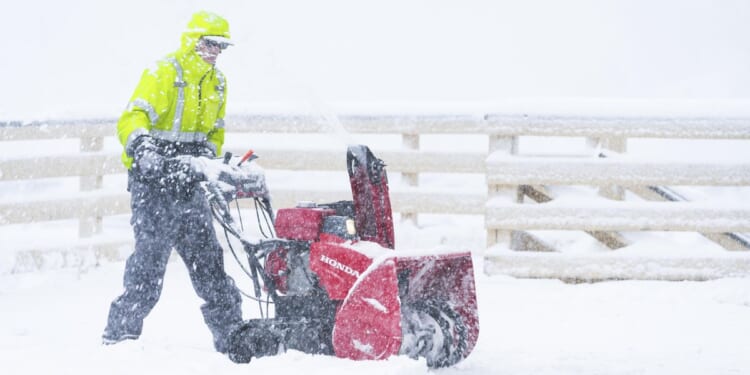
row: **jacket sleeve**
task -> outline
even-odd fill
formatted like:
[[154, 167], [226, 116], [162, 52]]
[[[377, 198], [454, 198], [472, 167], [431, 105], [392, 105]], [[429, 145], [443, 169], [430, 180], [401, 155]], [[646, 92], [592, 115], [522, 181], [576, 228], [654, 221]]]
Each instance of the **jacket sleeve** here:
[[[137, 87], [119, 120], [117, 126], [118, 139], [123, 146], [127, 157], [132, 157], [132, 143], [138, 136], [149, 133], [152, 127], [158, 122], [159, 118], [168, 114], [170, 101], [169, 97], [174, 78], [170, 76], [170, 72], [163, 63], [154, 68], [144, 71]], [[126, 165], [130, 164], [126, 160]]]
[[227, 96], [227, 92], [226, 83], [224, 83], [223, 92], [223, 98], [217, 119], [212, 130], [207, 134], [207, 137], [209, 142], [209, 146], [213, 148], [216, 156], [220, 156], [222, 151], [224, 141], [225, 129], [225, 124], [224, 119], [226, 108]]

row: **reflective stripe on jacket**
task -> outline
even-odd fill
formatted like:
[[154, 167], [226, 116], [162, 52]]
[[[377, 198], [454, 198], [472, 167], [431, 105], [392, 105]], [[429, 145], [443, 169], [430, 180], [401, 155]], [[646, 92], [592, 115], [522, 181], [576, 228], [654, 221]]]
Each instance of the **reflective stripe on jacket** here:
[[223, 74], [213, 66], [205, 62], [195, 51], [195, 45], [201, 35], [187, 32], [183, 35], [181, 49], [157, 62], [155, 66], [144, 71], [139, 83], [117, 125], [118, 137], [125, 150], [122, 156], [123, 163], [129, 170], [132, 164], [132, 142], [141, 134], [149, 134], [155, 138], [179, 142], [198, 142], [207, 141], [207, 145], [212, 148], [216, 155], [220, 154], [224, 139], [224, 120], [226, 97], [226, 83]]

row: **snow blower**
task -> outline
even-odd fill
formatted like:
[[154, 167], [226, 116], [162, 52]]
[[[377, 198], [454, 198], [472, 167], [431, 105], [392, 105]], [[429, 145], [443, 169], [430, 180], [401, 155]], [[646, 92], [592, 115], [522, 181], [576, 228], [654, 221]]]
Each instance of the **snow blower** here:
[[[367, 146], [348, 147], [346, 159], [353, 200], [323, 204], [302, 201], [296, 207], [279, 209], [275, 216], [262, 169], [246, 161], [255, 157], [250, 151], [235, 165], [230, 164], [231, 154], [224, 158], [224, 166], [203, 184], [215, 219], [224, 229], [230, 249], [253, 284], [253, 294], [245, 294], [259, 303], [261, 318], [247, 320], [233, 330], [227, 355], [235, 362], [247, 364], [252, 358], [274, 355], [289, 349], [315, 354], [322, 354], [357, 360], [377, 360], [399, 355], [425, 359], [430, 368], [450, 367], [468, 356], [477, 342], [479, 329], [473, 263], [469, 252], [429, 254], [423, 252], [415, 254], [395, 248], [394, 231], [387, 176], [384, 162], [374, 156]], [[262, 239], [248, 237], [238, 219], [230, 211], [230, 204], [240, 199], [254, 199]], [[234, 250], [237, 243], [241, 244], [242, 252]]]

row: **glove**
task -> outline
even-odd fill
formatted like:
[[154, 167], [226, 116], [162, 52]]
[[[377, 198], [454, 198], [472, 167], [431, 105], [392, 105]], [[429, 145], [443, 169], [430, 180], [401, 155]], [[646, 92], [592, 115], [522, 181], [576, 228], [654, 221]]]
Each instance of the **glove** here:
[[185, 201], [189, 201], [199, 187], [198, 183], [206, 180], [205, 174], [195, 169], [192, 162], [193, 157], [187, 156], [180, 156], [165, 160], [165, 168], [166, 176], [164, 180], [166, 190], [178, 200]]
[[194, 160], [199, 158], [184, 155], [171, 158], [165, 160], [165, 169], [170, 178], [183, 182], [190, 183], [194, 183], [207, 180], [202, 170], [200, 170]]
[[198, 154], [197, 156], [201, 157], [205, 157], [211, 159], [216, 158], [216, 156], [215, 152], [213, 148], [209, 147], [208, 142], [206, 142], [199, 146]]
[[158, 153], [158, 149], [150, 135], [142, 135], [133, 141], [132, 148], [133, 161], [132, 170], [138, 178], [144, 181], [154, 181], [163, 177], [164, 161], [164, 157]]

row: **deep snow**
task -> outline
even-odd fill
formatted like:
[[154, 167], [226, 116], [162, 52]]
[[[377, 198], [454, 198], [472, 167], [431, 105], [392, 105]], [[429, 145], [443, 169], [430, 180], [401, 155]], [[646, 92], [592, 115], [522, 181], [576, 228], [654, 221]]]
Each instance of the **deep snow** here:
[[[0, 94], [0, 121], [118, 116], [144, 67], [176, 47], [182, 27], [193, 11], [207, 7], [229, 18], [237, 45], [220, 56], [219, 65], [229, 77], [229, 109], [234, 114], [279, 107], [331, 119], [338, 108], [363, 108], [369, 111], [453, 112], [460, 111], [550, 112], [568, 114], [678, 114], [732, 116], [750, 114], [750, 49], [746, 45], [750, 3], [740, 0], [645, 1], [539, 0], [519, 2], [423, 0], [356, 3], [342, 0], [302, 1], [131, 1], [124, 2], [32, 0], [0, 3], [0, 32], [4, 37], [0, 67], [5, 73]], [[420, 228], [400, 223], [396, 229], [398, 246], [426, 248], [439, 245], [474, 250], [480, 313], [480, 339], [472, 356], [455, 367], [436, 372], [454, 374], [750, 374], [750, 282], [746, 279], [726, 279], [704, 282], [623, 281], [572, 285], [553, 280], [525, 280], [482, 274], [484, 242], [481, 217], [420, 217]], [[380, 362], [355, 362], [294, 352], [237, 366], [214, 352], [182, 262], [170, 262], [162, 299], [147, 321], [141, 340], [103, 348], [99, 340], [109, 302], [119, 293], [124, 262], [9, 275], [14, 251], [30, 244], [65, 240], [75, 222], [1, 227], [0, 262], [0, 371], [4, 374], [184, 374], [227, 373], [399, 374], [426, 373], [424, 363], [401, 358]], [[629, 152], [642, 157], [689, 157], [750, 160], [750, 151], [743, 142], [687, 141], [669, 145], [642, 139], [629, 145]], [[634, 248], [642, 254], [657, 251], [670, 255], [716, 250], [697, 235], [666, 235], [628, 234], [644, 241]], [[19, 200], [31, 189], [43, 193], [77, 190], [76, 180], [0, 183], [0, 199]], [[4, 142], [0, 157], [34, 153], [77, 152], [75, 140], [50, 143]], [[743, 201], [747, 190], [688, 190], [694, 200]], [[483, 190], [481, 176], [457, 181], [427, 175], [420, 182]], [[592, 241], [563, 237], [556, 243], [572, 253], [601, 251]], [[112, 236], [130, 236], [125, 217], [116, 219], [104, 229]], [[275, 173], [269, 185], [293, 183], [295, 177], [288, 173]], [[422, 147], [440, 149], [452, 140], [426, 138]], [[475, 149], [477, 140], [461, 138], [455, 149]], [[229, 259], [226, 266], [243, 287], [248, 284]], [[108, 189], [124, 189], [123, 178], [104, 181]], [[255, 315], [256, 305], [247, 301], [244, 307], [247, 318]], [[384, 139], [381, 147], [399, 147], [400, 140]], [[332, 183], [326, 174], [311, 184], [325, 186]], [[302, 148], [311, 137], [290, 137]], [[547, 140], [523, 140], [531, 148]], [[108, 140], [105, 149], [114, 150], [120, 146]]]
[[[750, 328], [750, 292], [747, 279], [726, 279], [704, 282], [627, 281], [572, 285], [553, 280], [519, 280], [501, 276], [488, 277], [479, 273], [477, 283], [481, 323], [480, 337], [473, 354], [455, 367], [434, 372], [446, 374], [745, 374], [750, 368], [750, 342], [746, 339]], [[189, 279], [181, 261], [173, 261], [168, 268], [162, 299], [146, 321], [144, 333], [140, 340], [107, 347], [101, 346], [99, 339], [110, 300], [118, 293], [123, 263], [109, 264], [83, 271], [69, 269], [0, 277], [0, 299], [2, 306], [0, 325], [0, 361], [3, 374], [73, 374], [77, 375], [124, 374], [251, 374], [264, 373], [287, 374], [413, 374], [428, 373], [424, 363], [400, 357], [380, 362], [357, 362], [290, 351], [280, 356], [255, 360], [246, 365], [236, 365], [213, 351], [209, 332], [203, 324], [199, 309], [200, 302], [189, 286]], [[256, 305], [245, 302], [246, 317], [258, 309]]]

